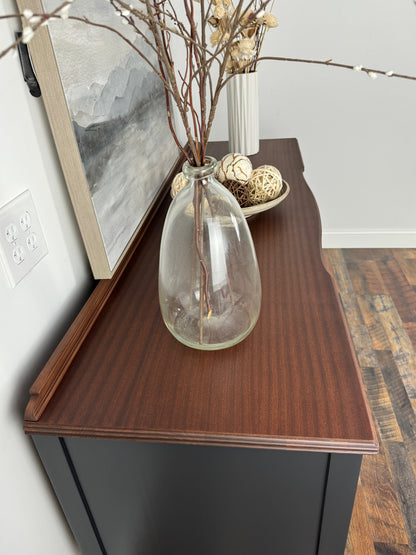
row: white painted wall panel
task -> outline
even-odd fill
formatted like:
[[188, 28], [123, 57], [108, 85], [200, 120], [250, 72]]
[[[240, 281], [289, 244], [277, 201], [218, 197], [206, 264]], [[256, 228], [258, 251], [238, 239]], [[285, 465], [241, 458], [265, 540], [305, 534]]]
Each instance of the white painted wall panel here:
[[[73, 555], [78, 551], [30, 439], [23, 433], [23, 412], [28, 399], [29, 388], [67, 327], [83, 303], [93, 283], [90, 271], [49, 131], [41, 100], [31, 97], [21, 75], [18, 59], [10, 56], [0, 61], [0, 207], [26, 189], [31, 191], [47, 244], [49, 252], [15, 288], [11, 288], [0, 266], [0, 449], [2, 454], [0, 458], [0, 553], [18, 555]], [[0, 27], [0, 46], [9, 43], [13, 36], [10, 26], [2, 23]], [[9, 12], [14, 6], [4, 3], [0, 8]]]

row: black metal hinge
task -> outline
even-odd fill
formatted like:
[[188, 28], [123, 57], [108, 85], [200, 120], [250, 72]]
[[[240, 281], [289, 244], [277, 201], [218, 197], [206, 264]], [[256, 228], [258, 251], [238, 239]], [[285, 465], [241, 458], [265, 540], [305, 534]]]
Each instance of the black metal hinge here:
[[[41, 90], [35, 74], [29, 52], [26, 44], [20, 41], [17, 46], [20, 62], [24, 79], [28, 86], [31, 95], [35, 97], [41, 97]], [[19, 40], [23, 34], [20, 31], [15, 33], [16, 40]]]

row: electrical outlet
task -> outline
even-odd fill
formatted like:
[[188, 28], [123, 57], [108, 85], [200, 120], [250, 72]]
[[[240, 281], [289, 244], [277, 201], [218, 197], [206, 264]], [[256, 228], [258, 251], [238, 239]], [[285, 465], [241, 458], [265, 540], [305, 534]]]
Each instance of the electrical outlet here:
[[0, 208], [0, 252], [3, 265], [11, 286], [15, 287], [48, 252], [47, 246], [45, 241], [32, 197], [28, 189]]

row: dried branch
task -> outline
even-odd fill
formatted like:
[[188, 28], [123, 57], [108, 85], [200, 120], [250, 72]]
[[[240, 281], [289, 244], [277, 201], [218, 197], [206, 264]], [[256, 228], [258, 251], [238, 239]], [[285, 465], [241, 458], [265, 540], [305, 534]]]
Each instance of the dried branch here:
[[39, 28], [53, 19], [65, 19], [67, 16], [67, 10], [70, 6], [72, 2], [70, 1], [65, 1], [50, 13], [33, 14], [30, 10], [26, 10], [22, 13], [4, 15], [0, 16], [0, 20], [15, 19], [19, 19], [22, 23], [23, 31], [22, 36], [17, 39], [5, 49], [0, 52], [0, 59], [13, 50], [21, 43], [28, 43]]
[[356, 71], [361, 71], [367, 73], [371, 78], [375, 78], [375, 76], [380, 75], [410, 80], [416, 80], [416, 76], [397, 73], [393, 71], [389, 71], [367, 68], [361, 65], [351, 65], [333, 62], [331, 58], [325, 61], [319, 60], [296, 58], [282, 57], [266, 56], [259, 58], [258, 62], [270, 60], [273, 61], [281, 61], [298, 63], [309, 64], [322, 65], [341, 68]]
[[[190, 163], [204, 164], [205, 152], [221, 92], [234, 73], [229, 73], [229, 63], [236, 45], [242, 37], [255, 35], [253, 41], [255, 55], [238, 61], [238, 72], [248, 72], [256, 69], [257, 63], [270, 60], [329, 66], [364, 72], [373, 79], [380, 75], [416, 81], [416, 76], [352, 65], [337, 63], [332, 60], [320, 60], [271, 56], [259, 57], [267, 28], [276, 24], [268, 21], [264, 12], [272, 0], [238, 0], [234, 8], [226, 12], [226, 17], [217, 10], [219, 3], [212, 0], [199, 0], [199, 22], [195, 10], [194, 0], [183, 0], [186, 18], [182, 20], [175, 9], [173, 0], [139, 0], [135, 8], [123, 0], [109, 0], [116, 14], [155, 55], [157, 62], [153, 61], [138, 44], [117, 28], [83, 17], [69, 16], [67, 11], [72, 2], [67, 0], [50, 13], [32, 14], [28, 9], [22, 13], [0, 16], [0, 20], [15, 18], [22, 20], [24, 34], [0, 53], [0, 59], [22, 42], [28, 42], [41, 26], [54, 19], [68, 19], [106, 30], [117, 35], [142, 58], [161, 80], [165, 89], [166, 110], [169, 127], [176, 143]], [[190, 157], [180, 144], [172, 120], [172, 103], [176, 104], [191, 152]], [[185, 49], [185, 73], [176, 68], [171, 48], [172, 38], [182, 41]], [[211, 47], [207, 46], [208, 32], [213, 24], [218, 25], [217, 42]], [[212, 71], [216, 64], [216, 78]], [[143, 31], [142, 24], [147, 31]]]

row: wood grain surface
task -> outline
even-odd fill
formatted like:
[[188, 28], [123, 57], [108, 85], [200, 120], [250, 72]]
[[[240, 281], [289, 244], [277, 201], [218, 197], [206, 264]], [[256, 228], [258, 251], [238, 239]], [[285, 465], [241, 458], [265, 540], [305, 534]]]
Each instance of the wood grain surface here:
[[416, 249], [347, 249], [324, 251], [328, 265], [337, 281], [355, 348], [362, 365], [362, 375], [380, 443], [380, 452], [375, 457], [363, 457], [362, 467], [345, 555], [406, 554], [416, 554], [416, 416], [415, 412], [416, 362], [416, 337], [413, 332], [416, 322]]
[[[114, 272], [112, 279], [101, 280], [94, 289], [81, 311], [77, 316], [64, 337], [55, 350], [30, 390], [30, 398], [25, 413], [25, 420], [37, 421], [53, 396], [70, 366], [72, 361], [100, 314], [108, 299], [111, 295], [124, 271], [157, 212], [165, 195], [161, 194], [155, 201], [153, 209], [135, 236], [131, 249], [126, 254]], [[179, 160], [168, 177], [172, 179], [180, 169]]]
[[[353, 453], [373, 453], [377, 451], [377, 440], [366, 402], [359, 370], [347, 331], [337, 292], [322, 262], [320, 218], [314, 198], [303, 177], [303, 165], [297, 140], [262, 140], [260, 154], [252, 157], [253, 167], [267, 162], [278, 167], [291, 188], [291, 194], [282, 204], [254, 219], [250, 225], [259, 261], [263, 293], [261, 316], [252, 334], [239, 345], [223, 351], [205, 352], [190, 349], [176, 341], [164, 326], [159, 310], [157, 284], [159, 243], [166, 209], [170, 200], [166, 200], [105, 301], [88, 333], [77, 345], [66, 373], [47, 405], [37, 413], [32, 408], [26, 415], [25, 430], [29, 433], [143, 440], [152, 441]], [[218, 158], [226, 153], [227, 143], [212, 145], [210, 154]], [[63, 342], [71, 342], [71, 330]]]

